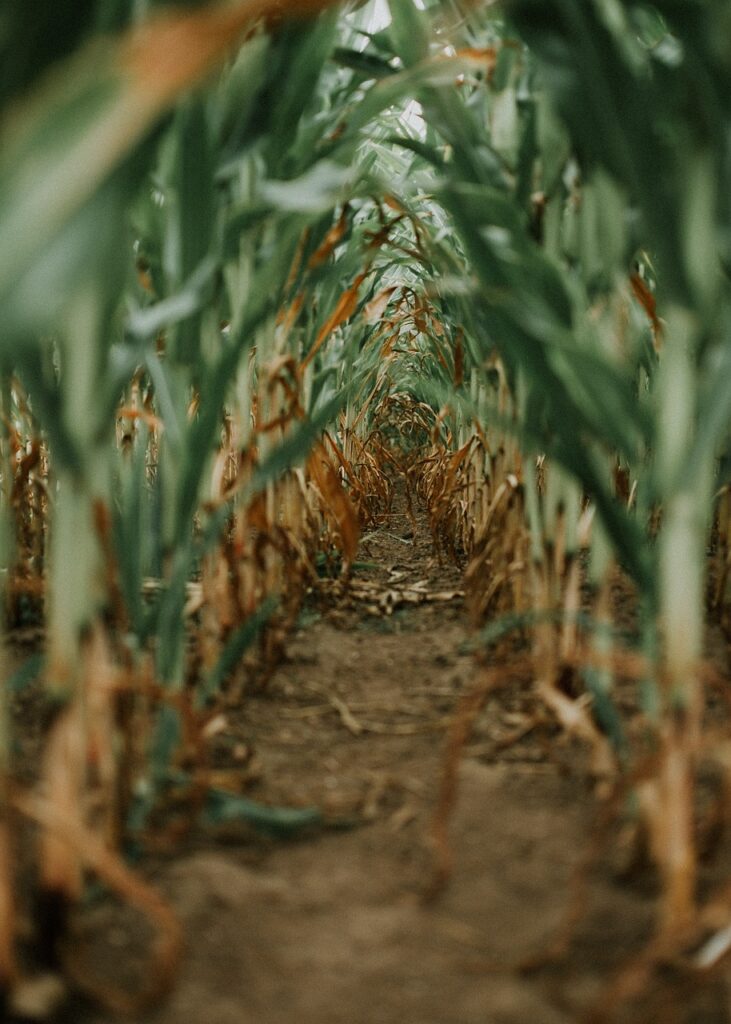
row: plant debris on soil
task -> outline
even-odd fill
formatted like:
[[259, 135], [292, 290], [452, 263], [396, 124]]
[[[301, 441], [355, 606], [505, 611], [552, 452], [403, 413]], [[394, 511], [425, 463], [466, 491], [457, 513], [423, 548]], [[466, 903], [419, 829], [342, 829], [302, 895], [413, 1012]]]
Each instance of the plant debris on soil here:
[[[440, 894], [429, 899], [434, 862], [431, 828], [445, 756], [446, 733], [460, 699], [474, 683], [476, 664], [470, 648], [459, 570], [436, 558], [423, 513], [412, 523], [400, 496], [385, 526], [364, 536], [353, 578], [324, 579], [311, 593], [281, 665], [268, 682], [221, 712], [208, 726], [210, 779], [219, 789], [266, 805], [319, 809], [318, 822], [285, 841], [261, 834], [240, 820], [199, 828], [172, 842], [170, 833], [143, 856], [138, 868], [167, 899], [185, 930], [185, 948], [173, 991], [165, 1004], [139, 1019], [139, 1024], [170, 1024], [198, 1020], [211, 1024], [552, 1024], [583, 1019], [622, 965], [642, 950], [653, 931], [653, 881], [622, 870], [622, 850], [601, 848], [588, 864], [599, 813], [579, 744], [561, 733], [547, 714], [536, 716], [523, 685], [508, 686], [489, 698], [462, 756], [457, 800], [448, 826], [454, 872]], [[104, 985], [140, 987], [151, 936], [136, 913], [97, 893], [75, 915], [74, 956]], [[642, 1000], [620, 1011], [619, 1020], [720, 1023], [729, 1019], [725, 985], [712, 979], [696, 990], [672, 973], [647, 987]], [[75, 998], [58, 1019], [71, 1024], [110, 1024], [114, 1018]]]

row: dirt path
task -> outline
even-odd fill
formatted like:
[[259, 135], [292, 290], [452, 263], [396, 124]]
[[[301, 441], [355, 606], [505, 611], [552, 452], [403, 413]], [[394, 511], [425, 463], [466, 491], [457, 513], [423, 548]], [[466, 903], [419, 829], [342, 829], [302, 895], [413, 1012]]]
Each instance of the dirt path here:
[[[451, 827], [456, 873], [443, 895], [427, 905], [422, 898], [432, 869], [428, 833], [443, 756], [446, 722], [474, 673], [472, 658], [460, 650], [466, 637], [457, 570], [438, 566], [422, 519], [414, 536], [402, 508], [389, 527], [365, 537], [359, 556], [374, 566], [356, 574], [358, 596], [333, 594], [331, 603], [309, 606], [288, 648], [288, 657], [264, 691], [228, 713], [214, 750], [221, 773], [245, 773], [250, 797], [267, 803], [322, 807], [332, 817], [354, 821], [352, 829], [318, 831], [287, 844], [267, 842], [236, 830], [199, 839], [149, 871], [185, 924], [187, 946], [178, 982], [167, 1004], [139, 1024], [422, 1024], [553, 1024], [578, 1019], [572, 1007], [593, 998], [612, 969], [647, 937], [652, 905], [647, 893], [615, 883], [605, 865], [592, 880], [590, 909], [560, 965], [523, 977], [512, 965], [545, 947], [565, 913], [572, 869], [585, 849], [595, 803], [580, 776], [565, 769], [574, 753], [539, 728], [498, 753], [499, 742], [525, 720], [526, 695], [516, 691], [490, 701], [462, 763], [459, 801]], [[698, 998], [654, 1010], [630, 1019], [719, 1023], [727, 1019], [722, 992], [712, 988]], [[119, 977], [139, 942], [138, 929], [121, 919], [115, 928], [96, 931], [97, 961]], [[399, 607], [399, 589], [415, 587], [443, 599]], [[104, 1024], [112, 1018], [75, 1009], [73, 1020]], [[86, 927], [94, 935], [94, 911], [87, 913]]]

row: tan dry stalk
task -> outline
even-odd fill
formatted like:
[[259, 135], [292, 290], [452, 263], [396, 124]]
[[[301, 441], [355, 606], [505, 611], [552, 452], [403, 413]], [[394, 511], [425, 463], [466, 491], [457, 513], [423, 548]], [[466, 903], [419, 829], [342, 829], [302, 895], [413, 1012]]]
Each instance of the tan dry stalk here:
[[117, 755], [118, 738], [115, 720], [116, 703], [120, 696], [119, 670], [114, 666], [107, 639], [100, 624], [95, 622], [83, 656], [84, 671], [83, 684], [86, 701], [86, 736], [88, 771], [87, 784], [93, 804], [92, 810], [96, 829], [110, 847], [115, 846], [121, 838], [123, 826], [118, 805], [119, 789], [118, 781], [119, 767]]
[[694, 783], [694, 766], [697, 749], [690, 739], [690, 732], [682, 719], [677, 723], [665, 722], [662, 730], [658, 774], [639, 789], [641, 805], [649, 825], [652, 855], [659, 867], [663, 883], [663, 896], [659, 926], [659, 935], [671, 936], [694, 918], [696, 870], [693, 805]]
[[[79, 693], [61, 714], [52, 728], [44, 753], [41, 782], [45, 800], [70, 827], [82, 828], [84, 783], [87, 748], [85, 718], [81, 697]], [[57, 894], [70, 903], [76, 902], [82, 894], [82, 868], [78, 850], [64, 841], [56, 831], [45, 830], [41, 838], [39, 864], [41, 889], [48, 893]]]
[[581, 606], [581, 566], [578, 558], [574, 555], [568, 561], [568, 568], [564, 578], [563, 623], [561, 627], [560, 650], [560, 656], [563, 661], [571, 661], [574, 655], [578, 644], [578, 617]]
[[433, 899], [441, 892], [451, 876], [453, 867], [453, 855], [449, 837], [449, 824], [458, 796], [458, 782], [459, 766], [464, 748], [469, 741], [475, 721], [490, 695], [497, 689], [523, 674], [529, 667], [528, 657], [515, 657], [509, 667], [496, 667], [483, 669], [476, 686], [461, 698], [449, 729], [436, 807], [431, 822], [430, 835], [434, 851], [434, 871], [425, 895], [427, 899]]
[[78, 987], [115, 1012], [134, 1015], [139, 1014], [159, 1000], [169, 989], [174, 979], [183, 945], [182, 931], [178, 920], [160, 895], [126, 867], [122, 860], [105, 845], [96, 834], [81, 822], [77, 814], [68, 817], [62, 808], [48, 798], [26, 793], [16, 793], [14, 803], [20, 812], [40, 825], [47, 836], [52, 836], [56, 844], [66, 847], [71, 853], [67, 860], [91, 870], [121, 898], [144, 914], [156, 928], [157, 934], [153, 946], [153, 957], [145, 983], [137, 993], [113, 987], [92, 977], [85, 965], [79, 963], [71, 950], [66, 952], [64, 965]]
[[712, 566], [712, 577], [713, 587], [711, 603], [714, 611], [718, 617], [724, 630], [728, 633], [731, 625], [729, 618], [730, 605], [727, 596], [729, 573], [731, 565], [731, 487], [726, 486], [719, 492], [716, 519], [716, 544]]
[[6, 806], [0, 821], [0, 991], [11, 989], [18, 976], [18, 966], [15, 947], [16, 925], [15, 884], [13, 831], [8, 820], [8, 810]]
[[360, 530], [357, 514], [348, 493], [344, 489], [325, 447], [321, 443], [315, 446], [308, 461], [308, 470], [321, 495], [323, 513], [330, 523], [336, 534], [346, 564], [351, 564], [357, 552]]

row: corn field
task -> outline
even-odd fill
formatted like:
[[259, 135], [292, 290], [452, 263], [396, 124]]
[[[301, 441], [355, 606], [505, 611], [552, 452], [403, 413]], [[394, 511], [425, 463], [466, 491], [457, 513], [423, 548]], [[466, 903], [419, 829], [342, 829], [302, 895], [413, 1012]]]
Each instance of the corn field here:
[[[323, 807], [255, 799], [218, 779], [209, 746], [225, 717], [270, 690], [314, 601], [460, 604], [471, 671], [443, 719], [423, 841], [430, 854], [421, 895], [433, 914], [461, 869], [450, 839], [463, 758], [498, 694], [519, 692], [557, 750], [581, 751], [581, 780], [599, 824], [586, 837], [585, 877], [620, 838], [652, 877], [652, 926], [635, 952], [562, 1020], [729, 1020], [727, 1015], [683, 1016], [683, 997], [654, 1017], [625, 1016], [665, 971], [694, 990], [731, 984], [731, 867], [721, 854], [713, 887], [704, 881], [706, 837], [731, 822], [731, 690], [731, 8], [726, 0], [256, 0], [162, 5], [153, 0], [93, 0], [32, 15], [22, 0], [4, 0], [0, 14], [0, 534], [4, 684], [0, 696], [0, 990], [4, 1019], [45, 1019], [57, 1011], [56, 998], [30, 1009], [41, 983], [136, 1020], [175, 990], [190, 937], [145, 864], [157, 842], [237, 821], [281, 839], [334, 823]], [[140, 984], [102, 982], [76, 957], [73, 920], [97, 899], [110, 897], [148, 922]], [[380, 590], [363, 575], [369, 538], [387, 535], [398, 515], [426, 527], [433, 558], [460, 571], [455, 587]], [[355, 740], [362, 731], [351, 706], [331, 692], [320, 695]], [[503, 1020], [486, 1002], [474, 1020]], [[571, 957], [568, 931], [556, 956]]]

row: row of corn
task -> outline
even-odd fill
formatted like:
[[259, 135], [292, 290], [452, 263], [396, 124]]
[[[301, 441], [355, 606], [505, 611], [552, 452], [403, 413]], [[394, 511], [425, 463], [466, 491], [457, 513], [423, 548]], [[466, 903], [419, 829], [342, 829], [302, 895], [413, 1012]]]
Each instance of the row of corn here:
[[[87, 23], [72, 26], [50, 74], [0, 79], [5, 115], [0, 163], [0, 353], [2, 553], [8, 626], [38, 617], [44, 623], [43, 662], [33, 668], [55, 710], [36, 787], [14, 788], [9, 685], [0, 714], [4, 815], [0, 821], [0, 972], [10, 1001], [21, 991], [12, 852], [17, 811], [39, 823], [37, 935], [47, 961], [58, 966], [66, 918], [90, 870], [150, 915], [167, 937], [154, 978], [168, 981], [177, 939], [163, 912], [116, 855], [124, 835], [138, 834], [165, 802], [200, 790], [206, 725], [222, 701], [240, 699], [245, 679], [270, 667], [320, 564], [351, 566], [362, 522], [374, 522], [390, 501], [394, 467], [427, 507], [436, 544], [465, 561], [470, 608], [489, 645], [502, 630], [520, 629], [529, 640], [535, 692], [565, 727], [590, 743], [597, 772], [614, 777], [645, 764], [641, 794], [651, 849], [664, 881], [659, 927], [672, 936], [695, 910], [694, 777], [703, 748], [704, 625], [711, 539], [712, 606], [728, 616], [729, 501], [727, 484], [731, 365], [729, 266], [729, 15], [723, 0], [699, 4], [515, 0], [486, 8], [463, 0], [338, 5], [264, 0], [156, 11], [153, 4], [98, 1]], [[617, 676], [634, 683], [644, 721], [640, 750], [630, 750], [612, 689]], [[630, 640], [615, 627], [617, 579], [637, 605]], [[23, 5], [9, 5], [4, 29], [23, 49]]]

